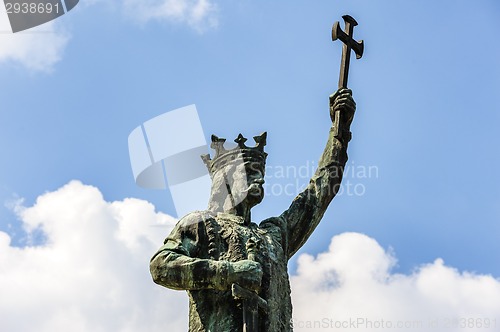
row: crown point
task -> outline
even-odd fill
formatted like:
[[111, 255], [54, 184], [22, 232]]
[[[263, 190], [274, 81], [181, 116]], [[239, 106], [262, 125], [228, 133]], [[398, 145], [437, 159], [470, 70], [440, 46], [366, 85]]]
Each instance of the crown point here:
[[245, 146], [245, 144], [244, 143], [248, 140], [240, 133], [236, 139], [234, 141], [238, 144], [240, 148], [244, 148]]
[[227, 140], [223, 138], [219, 138], [218, 136], [212, 134], [211, 137], [212, 143], [219, 143], [221, 142], [223, 143]]
[[219, 136], [213, 135], [211, 137], [212, 142], [210, 146], [212, 149], [216, 150], [216, 153], [219, 154], [224, 152], [225, 151], [224, 144], [226, 140], [227, 139], [221, 138], [217, 137]]
[[209, 166], [211, 160], [210, 158], [210, 154], [203, 154], [205, 155], [201, 155], [201, 158], [204, 163], [208, 166]]
[[255, 142], [257, 143], [255, 147], [247, 147], [244, 143], [248, 140], [240, 133], [234, 141], [238, 144], [238, 147], [228, 150], [223, 147], [226, 139], [217, 137], [216, 135], [212, 135], [212, 141], [211, 146], [215, 151], [215, 156], [211, 159], [209, 154], [203, 155], [201, 157], [203, 161], [206, 165], [211, 176], [218, 170], [233, 162], [237, 158], [242, 160], [245, 162], [256, 162], [261, 164], [264, 168], [267, 155], [264, 151], [264, 147], [266, 144], [267, 131], [259, 135], [254, 137]]
[[262, 134], [258, 136], [254, 136], [254, 140], [256, 143], [256, 147], [262, 150], [263, 150], [263, 148], [267, 143], [267, 132], [263, 132]]

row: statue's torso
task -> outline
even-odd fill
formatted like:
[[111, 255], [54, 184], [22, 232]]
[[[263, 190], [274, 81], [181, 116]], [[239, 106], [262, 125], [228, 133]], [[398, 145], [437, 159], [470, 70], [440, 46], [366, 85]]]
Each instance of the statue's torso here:
[[[283, 222], [278, 218], [269, 219], [258, 225], [254, 223], [243, 225], [241, 217], [225, 214], [218, 214], [217, 216], [208, 218], [204, 221], [208, 244], [206, 253], [201, 253], [205, 258], [235, 262], [248, 258], [247, 243], [251, 239], [258, 243], [255, 252], [255, 260], [261, 264], [263, 271], [263, 277], [259, 296], [267, 301], [269, 308], [268, 312], [259, 311], [259, 332], [282, 332], [290, 330], [291, 311], [290, 289], [287, 270], [287, 257], [283, 249], [286, 234], [282, 227]], [[232, 297], [231, 290], [222, 291], [208, 290], [199, 290], [197, 291], [188, 291], [190, 302], [190, 331], [231, 332], [242, 331], [243, 320], [240, 300], [236, 300]]]

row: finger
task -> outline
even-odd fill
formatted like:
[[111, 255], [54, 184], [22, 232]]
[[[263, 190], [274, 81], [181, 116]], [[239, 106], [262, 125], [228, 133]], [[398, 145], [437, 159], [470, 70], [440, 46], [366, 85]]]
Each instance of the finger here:
[[352, 90], [347, 88], [342, 88], [338, 90], [340, 94], [347, 94], [352, 95]]
[[338, 102], [334, 103], [333, 108], [334, 109], [342, 108], [346, 107], [351, 109], [355, 109], [356, 107], [356, 103], [351, 100], [339, 100]]
[[340, 94], [337, 97], [337, 99], [341, 99], [346, 98], [353, 99], [352, 94], [350, 93], [345, 92]]
[[345, 103], [352, 103], [353, 105], [357, 105], [356, 104], [353, 98], [349, 96], [343, 96], [338, 98], [337, 97], [336, 103], [342, 102]]
[[331, 102], [333, 102], [337, 98], [339, 94], [338, 95], [338, 91], [334, 93], [329, 96], [330, 103]]
[[346, 92], [347, 93], [342, 93], [337, 96], [337, 99], [346, 98], [353, 99], [352, 95], [351, 94]]
[[332, 110], [335, 112], [340, 111], [340, 112], [345, 113], [354, 114], [355, 112], [355, 107], [351, 107], [353, 106], [342, 104], [344, 105], [340, 105]]
[[329, 96], [330, 100], [331, 101], [332, 101], [340, 97], [341, 96], [352, 96], [352, 90], [345, 88], [340, 88], [334, 93]]

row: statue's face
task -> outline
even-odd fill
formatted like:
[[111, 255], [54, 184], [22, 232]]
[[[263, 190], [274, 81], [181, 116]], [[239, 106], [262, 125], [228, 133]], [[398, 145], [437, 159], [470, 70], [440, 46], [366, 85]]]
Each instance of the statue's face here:
[[264, 168], [258, 163], [241, 163], [234, 167], [232, 171], [228, 175], [228, 180], [235, 204], [237, 205], [242, 202], [254, 206], [260, 203], [264, 197], [264, 191], [263, 187], [264, 181]]

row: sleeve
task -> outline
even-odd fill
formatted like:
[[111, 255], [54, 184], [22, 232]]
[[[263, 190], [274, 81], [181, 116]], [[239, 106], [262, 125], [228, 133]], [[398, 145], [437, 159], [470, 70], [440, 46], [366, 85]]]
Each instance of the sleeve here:
[[204, 217], [198, 213], [194, 213], [183, 218], [179, 221], [165, 241], [163, 245], [152, 258], [150, 262], [150, 271], [154, 282], [165, 287], [178, 290], [223, 289], [227, 288], [228, 262], [209, 259], [203, 253], [207, 253], [208, 239], [206, 235]]
[[332, 128], [324, 151], [318, 164], [318, 168], [305, 190], [296, 197], [289, 207], [280, 217], [285, 220], [288, 240], [287, 245], [288, 260], [292, 257], [306, 241], [320, 222], [328, 206], [338, 191], [341, 183], [344, 167], [347, 161], [347, 140], [342, 141], [336, 138], [335, 129]]

